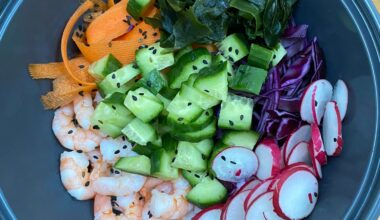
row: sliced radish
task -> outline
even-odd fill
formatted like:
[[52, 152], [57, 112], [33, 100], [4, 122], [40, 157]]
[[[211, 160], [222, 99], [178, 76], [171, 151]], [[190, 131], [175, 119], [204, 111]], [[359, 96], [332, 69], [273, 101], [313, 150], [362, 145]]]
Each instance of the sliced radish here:
[[280, 178], [280, 174], [277, 179], [276, 177], [271, 183], [269, 186], [268, 190], [274, 190], [277, 186], [278, 183], [280, 179], [279, 176]]
[[249, 206], [257, 197], [258, 196], [263, 193], [267, 192], [269, 189], [269, 187], [274, 180], [275, 179], [267, 179], [258, 185], [253, 189], [251, 190], [246, 199], [244, 203], [244, 209], [247, 210]]
[[283, 147], [284, 147], [283, 154], [283, 158], [287, 161], [289, 155], [293, 148], [300, 142], [309, 142], [311, 139], [311, 129], [310, 125], [304, 125], [299, 128], [293, 133], [290, 135], [288, 139], [285, 143]]
[[332, 156], [337, 156], [341, 153], [343, 145], [342, 132], [342, 126], [341, 119], [337, 104], [334, 102], [329, 102], [327, 105], [323, 123], [323, 138], [326, 150], [327, 155]]
[[308, 170], [314, 174], [315, 174], [314, 167], [313, 169], [312, 165], [313, 164], [309, 165], [303, 162], [299, 162], [294, 164], [289, 165], [286, 169], [287, 170], [298, 168], [302, 168]]
[[315, 158], [319, 161], [321, 165], [323, 165], [327, 164], [327, 157], [323, 142], [319, 128], [317, 124], [313, 123], [311, 126], [312, 136], [312, 141], [314, 153]]
[[196, 215], [191, 219], [195, 220], [211, 220], [220, 219], [221, 217], [222, 209], [224, 205], [220, 204], [216, 205], [215, 205], [203, 210]]
[[222, 219], [225, 220], [234, 220], [245, 219], [245, 212], [243, 204], [250, 191], [251, 190], [245, 190], [247, 191], [243, 191], [237, 194], [229, 200], [226, 204], [222, 213]]
[[334, 90], [332, 100], [336, 102], [338, 106], [341, 118], [342, 122], [346, 115], [348, 103], [348, 89], [346, 83], [342, 80], [338, 80], [334, 87]]
[[312, 143], [310, 143], [309, 146], [309, 151], [312, 163], [312, 164], [314, 171], [315, 176], [319, 179], [322, 179], [323, 175], [322, 174], [322, 170], [321, 165], [317, 158], [315, 157], [315, 153], [314, 149], [312, 145]]
[[310, 123], [315, 123], [319, 124], [321, 120], [324, 113], [325, 107], [327, 102], [331, 100], [332, 94], [333, 89], [331, 83], [326, 80], [322, 79], [316, 81], [309, 86], [305, 91], [302, 99], [300, 111], [302, 119]]
[[258, 167], [258, 161], [257, 157], [255, 153], [249, 149], [242, 147], [229, 147], [220, 152], [214, 159], [212, 162], [212, 170], [214, 171], [217, 178], [225, 181], [232, 182], [239, 182], [243, 180], [249, 179], [251, 177], [256, 174]]
[[309, 151], [309, 146], [308, 148], [309, 143], [305, 142], [300, 142], [293, 148], [289, 155], [289, 157], [286, 163], [287, 165], [287, 166], [301, 162], [305, 163], [311, 166], [312, 164]]
[[278, 214], [274, 212], [273, 199], [273, 191], [271, 191], [262, 194], [255, 199], [250, 206], [247, 211], [245, 219], [250, 220], [282, 220], [282, 218], [277, 215]]
[[242, 185], [237, 192], [238, 193], [242, 191], [248, 190], [252, 190], [253, 189], [262, 182], [261, 180], [254, 178], [250, 180], [249, 180]]
[[280, 150], [281, 152], [281, 169], [282, 169], [286, 166], [285, 153], [284, 154], [285, 149], [285, 145], [283, 145]]
[[273, 139], [265, 139], [256, 147], [255, 152], [259, 161], [259, 166], [256, 175], [259, 179], [264, 180], [269, 178], [275, 176], [280, 173], [281, 169], [281, 153], [279, 148]]
[[287, 219], [302, 219], [310, 215], [314, 208], [316, 204], [318, 196], [318, 181], [312, 172], [302, 168], [297, 168], [288, 170], [281, 175], [280, 180], [275, 191], [273, 195], [273, 203], [275, 211], [280, 217]]

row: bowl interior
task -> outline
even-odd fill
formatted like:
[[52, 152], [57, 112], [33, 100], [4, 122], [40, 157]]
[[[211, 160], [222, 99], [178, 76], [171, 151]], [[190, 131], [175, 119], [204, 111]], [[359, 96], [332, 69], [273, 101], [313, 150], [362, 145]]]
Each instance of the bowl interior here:
[[[92, 202], [80, 202], [73, 199], [66, 193], [61, 183], [59, 173], [59, 156], [63, 149], [56, 140], [51, 130], [51, 123], [53, 112], [44, 111], [39, 99], [40, 95], [50, 90], [50, 83], [46, 81], [33, 81], [28, 75], [26, 66], [30, 63], [54, 62], [59, 59], [59, 43], [61, 33], [66, 21], [78, 4], [78, 0], [53, 1], [47, 0], [38, 1], [24, 1], [13, 18], [0, 44], [0, 99], [3, 103], [0, 118], [2, 125], [0, 136], [2, 143], [0, 150], [0, 185], [16, 215], [21, 219], [92, 219]], [[295, 12], [296, 23], [310, 24], [310, 36], [317, 36], [325, 53], [327, 65], [327, 78], [334, 83], [338, 79], [344, 79], [348, 84], [350, 97], [348, 112], [343, 125], [344, 150], [340, 158], [331, 158], [328, 165], [323, 168], [324, 177], [320, 184], [320, 195], [317, 207], [309, 219], [342, 219], [352, 203], [357, 193], [370, 157], [375, 134], [376, 102], [374, 80], [371, 74], [370, 64], [362, 41], [354, 23], [340, 1], [321, 0], [317, 1], [301, 0]]]

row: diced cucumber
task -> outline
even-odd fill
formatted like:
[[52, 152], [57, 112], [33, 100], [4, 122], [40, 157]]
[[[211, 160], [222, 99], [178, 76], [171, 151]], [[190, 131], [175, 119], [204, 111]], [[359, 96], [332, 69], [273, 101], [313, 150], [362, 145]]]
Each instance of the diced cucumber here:
[[150, 99], [151, 100], [156, 102], [160, 102], [158, 98], [147, 89], [143, 87], [141, 87], [134, 90], [135, 93], [140, 95], [140, 94], [145, 97]]
[[281, 43], [278, 43], [276, 47], [274, 49], [274, 54], [272, 64], [272, 66], [276, 66], [279, 62], [280, 63], [283, 58], [287, 55], [287, 51], [286, 50], [282, 45]]
[[[163, 105], [160, 101], [159, 99], [149, 92], [149, 91], [137, 93], [134, 91], [129, 91], [127, 96], [124, 102], [124, 104], [133, 114], [144, 122], [149, 122], [153, 119], [157, 117], [163, 109]], [[153, 96], [155, 100], [151, 100], [153, 99], [149, 97]]]
[[198, 74], [192, 74], [186, 82], [182, 84], [183, 85], [181, 86], [186, 85], [190, 87], [194, 87], [193, 86], [195, 82], [198, 77]]
[[206, 139], [199, 142], [193, 143], [192, 144], [193, 146], [204, 155], [207, 157], [209, 157], [212, 151], [214, 146], [213, 147], [214, 143], [212, 139]]
[[230, 35], [223, 40], [219, 45], [219, 51], [221, 51], [221, 54], [230, 61], [234, 63], [240, 60], [249, 54], [249, 50], [246, 38], [243, 35], [234, 33]]
[[198, 142], [205, 139], [211, 138], [215, 135], [216, 131], [216, 120], [213, 120], [208, 126], [201, 130], [192, 132], [184, 132], [172, 131], [171, 133], [174, 138], [181, 141]]
[[165, 150], [170, 151], [174, 151], [176, 150], [178, 145], [178, 141], [172, 138], [169, 134], [166, 134], [162, 136], [162, 146]]
[[237, 70], [233, 79], [230, 83], [230, 87], [236, 90], [241, 91], [252, 93], [258, 95], [259, 95], [263, 84], [265, 81], [267, 77], [267, 71], [263, 69], [258, 68], [249, 66], [250, 65], [240, 65], [239, 69]]
[[198, 48], [185, 54], [181, 57], [168, 74], [169, 78], [169, 82], [170, 88], [176, 89], [180, 88], [183, 82], [187, 81], [190, 75], [198, 73], [202, 69], [210, 65], [211, 63], [211, 56], [207, 49], [203, 48]]
[[[128, 123], [134, 119], [134, 117], [130, 111], [125, 107], [117, 101], [110, 101], [110, 99], [106, 99], [99, 103], [94, 112], [91, 118], [91, 123], [94, 129], [100, 129], [104, 133], [114, 138], [115, 138], [121, 135], [121, 131]], [[124, 95], [119, 93], [115, 93], [112, 97], [120, 96], [121, 100], [125, 97]]]
[[178, 61], [181, 57], [187, 53], [192, 51], [194, 49], [190, 46], [186, 46], [188, 47], [185, 47], [181, 49], [175, 53], [175, 62], [179, 62]]
[[104, 79], [107, 75], [121, 68], [122, 66], [122, 64], [111, 54], [109, 54], [99, 60], [95, 62], [90, 65], [88, 71], [92, 77], [93, 76], [96, 80], [100, 81]]
[[252, 44], [250, 50], [250, 52], [248, 58], [248, 64], [255, 67], [260, 68], [267, 70], [269, 67], [273, 59], [274, 53], [272, 50], [266, 48], [256, 44]]
[[207, 166], [207, 158], [192, 145], [192, 143], [187, 142], [183, 142], [179, 141], [177, 149], [177, 153], [171, 165], [173, 167], [180, 168], [185, 170], [194, 171], [202, 171], [206, 170]]
[[120, 158], [114, 166], [117, 169], [121, 170], [125, 172], [143, 175], [150, 175], [151, 167], [151, 163], [150, 159], [146, 156], [142, 155], [138, 156]]
[[194, 87], [199, 90], [219, 100], [226, 100], [228, 91], [227, 68], [227, 62], [223, 62], [225, 63], [218, 64], [215, 66], [205, 68], [199, 73], [200, 75], [196, 80], [194, 84]]
[[191, 132], [201, 130], [208, 126], [210, 123], [214, 118], [212, 108], [208, 110], [204, 111], [197, 119], [192, 122], [185, 124], [178, 122], [178, 116], [171, 114], [169, 114], [166, 121], [168, 126], [170, 126], [174, 131], [187, 132]]
[[154, 151], [151, 156], [151, 175], [158, 178], [165, 180], [174, 180], [179, 178], [179, 172], [177, 168], [173, 168], [171, 165], [172, 161], [175, 157], [175, 153], [170, 151], [166, 151], [165, 149], [159, 149], [155, 151]]
[[148, 144], [144, 146], [145, 145], [136, 145], [132, 148], [132, 152], [133, 151], [140, 155], [144, 155], [150, 157], [152, 153], [156, 150], [162, 148], [157, 146], [156, 146], [150, 143], [148, 143]]
[[208, 95], [204, 92], [202, 92], [185, 84], [183, 84], [181, 89], [180, 91], [180, 95], [193, 103], [197, 104], [199, 106], [204, 110], [210, 109], [211, 108], [219, 104], [220, 102], [221, 101], [217, 99], [209, 95]]
[[177, 94], [176, 96], [169, 105], [166, 110], [176, 116], [177, 116], [177, 121], [180, 123], [188, 123], [192, 121], [200, 116], [203, 110], [197, 104], [193, 103], [180, 95], [181, 94]]
[[153, 45], [139, 49], [136, 53], [136, 62], [139, 67], [139, 68], [144, 76], [149, 74], [153, 69], [161, 70], [171, 66], [174, 64], [174, 56], [172, 50], [160, 47], [159, 43], [158, 43], [153, 44]]
[[251, 131], [225, 131], [223, 135], [222, 142], [227, 145], [230, 146], [237, 146], [244, 147], [248, 148], [252, 150], [256, 144], [259, 138], [259, 134], [257, 132]]
[[219, 127], [227, 129], [240, 130], [250, 130], [252, 121], [252, 116], [254, 104], [252, 99], [232, 94], [228, 94], [227, 100], [222, 103], [218, 123]]
[[232, 81], [233, 78], [235, 74], [235, 71], [234, 71], [232, 63], [226, 59], [226, 58], [219, 54], [214, 57], [213, 62], [215, 64], [221, 64], [219, 63], [227, 62], [227, 70], [228, 82]]
[[172, 100], [168, 99], [160, 94], [157, 94], [156, 97], [160, 100], [161, 104], [162, 102], [165, 109], [169, 106], [169, 105], [171, 101]]
[[203, 178], [204, 178], [208, 176], [208, 173], [206, 172], [194, 172], [192, 171], [182, 170], [182, 174], [183, 176], [189, 183], [192, 187], [196, 186], [198, 183], [202, 182]]
[[143, 87], [147, 89], [151, 92], [156, 95], [157, 94], [165, 87], [167, 87], [167, 83], [168, 85], [166, 78], [156, 69], [154, 69], [151, 71], [136, 83], [137, 88], [138, 87]]
[[156, 132], [153, 126], [149, 124], [144, 122], [137, 118], [134, 118], [122, 131], [122, 133], [126, 135], [128, 139], [138, 144], [143, 145], [147, 145], [148, 142], [152, 142], [153, 141], [157, 138], [156, 136]]
[[164, 146], [163, 145], [162, 137], [158, 135], [157, 134], [157, 138], [150, 142], [153, 146], [160, 147]]
[[[112, 85], [109, 81], [104, 79], [104, 80], [97, 84], [97, 86], [102, 97], [107, 97], [115, 93], [120, 93], [127, 94], [128, 91], [134, 87], [136, 83], [135, 83], [134, 79], [133, 79], [125, 84], [115, 88]], [[109, 76], [108, 74], [107, 78]]]
[[155, 2], [155, 0], [129, 0], [127, 7], [127, 10], [130, 15], [136, 20], [139, 20], [145, 13]]
[[191, 190], [186, 196], [187, 199], [192, 203], [202, 208], [206, 208], [213, 205], [224, 202], [226, 200], [227, 196], [227, 190], [217, 179], [213, 179], [209, 177], [206, 177]]
[[168, 87], [164, 87], [160, 92], [161, 95], [166, 98], [171, 100], [178, 94], [179, 90], [177, 89], [172, 89]]

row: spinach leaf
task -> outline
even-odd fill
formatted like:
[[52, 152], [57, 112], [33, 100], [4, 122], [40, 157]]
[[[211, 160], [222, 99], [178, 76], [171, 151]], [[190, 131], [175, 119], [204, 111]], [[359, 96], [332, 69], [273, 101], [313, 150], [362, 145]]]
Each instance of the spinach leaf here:
[[189, 7], [194, 4], [194, 0], [167, 0], [168, 4], [171, 6], [174, 11], [178, 12]]

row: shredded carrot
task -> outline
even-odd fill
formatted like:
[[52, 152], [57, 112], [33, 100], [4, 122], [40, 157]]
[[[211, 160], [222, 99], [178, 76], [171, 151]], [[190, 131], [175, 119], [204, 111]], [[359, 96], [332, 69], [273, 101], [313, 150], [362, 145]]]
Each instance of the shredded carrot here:
[[158, 29], [154, 29], [149, 25], [141, 21], [133, 30], [119, 38], [115, 40], [108, 43], [103, 42], [99, 43], [91, 44], [86, 44], [82, 39], [75, 35], [73, 35], [73, 39], [76, 44], [83, 55], [88, 61], [93, 62], [98, 60], [108, 54], [113, 54], [120, 62], [124, 64], [128, 64], [134, 61], [135, 57], [135, 53], [138, 48], [143, 45], [150, 45], [156, 42], [160, 37]]
[[115, 5], [114, 1], [112, 0], [108, 0], [108, 7], [110, 8]]
[[94, 10], [99, 10], [106, 11], [108, 8], [107, 4], [102, 0], [91, 0], [94, 4]]
[[93, 7], [94, 3], [89, 0], [85, 2], [77, 9], [69, 20], [64, 30], [61, 41], [61, 51], [63, 62], [69, 74], [75, 81], [84, 85], [86, 85], [91, 86], [95, 88], [96, 84], [92, 82], [87, 82], [80, 79], [74, 74], [70, 67], [67, 52], [67, 45], [69, 37], [74, 26], [80, 17], [88, 10]]

